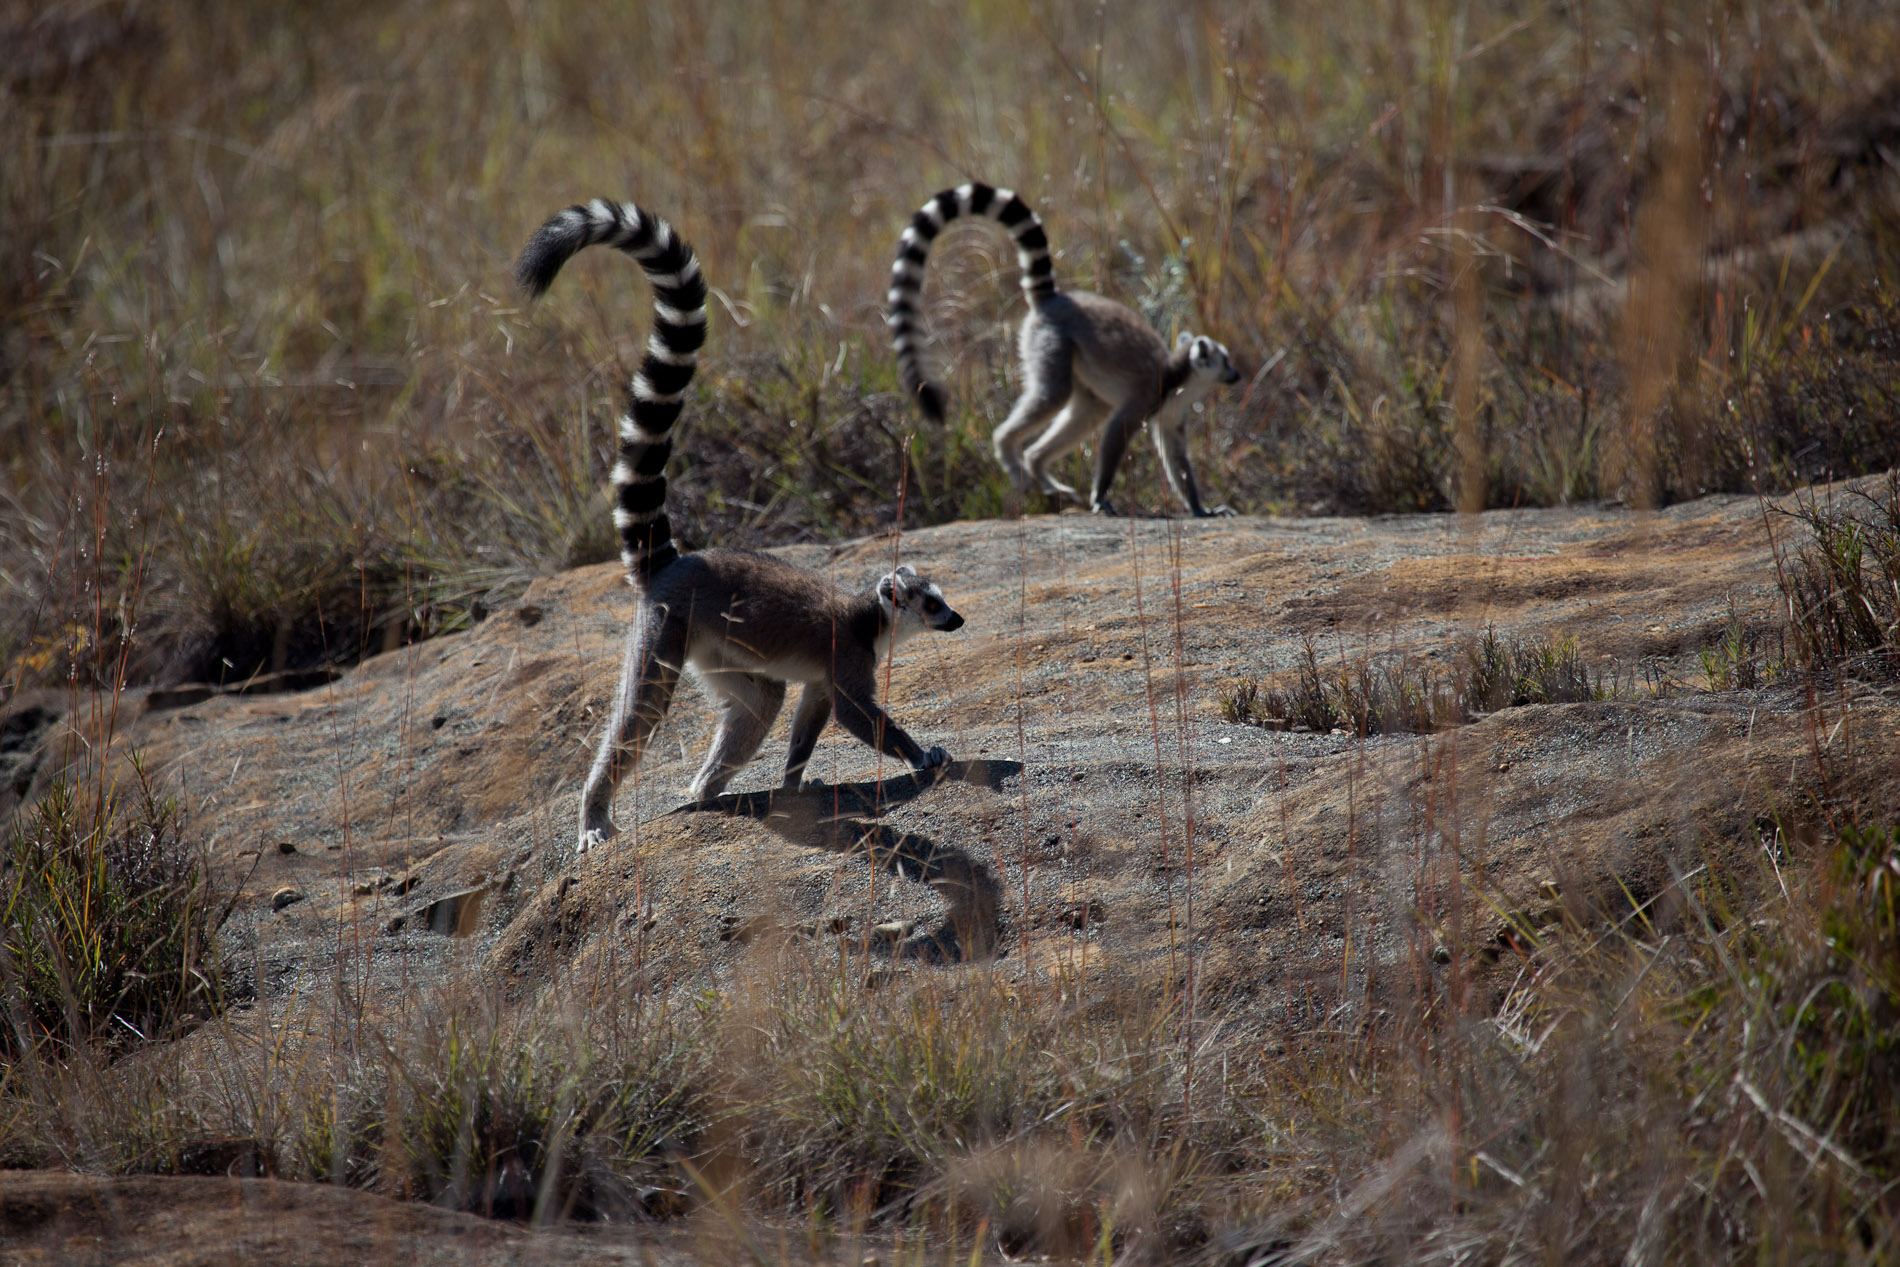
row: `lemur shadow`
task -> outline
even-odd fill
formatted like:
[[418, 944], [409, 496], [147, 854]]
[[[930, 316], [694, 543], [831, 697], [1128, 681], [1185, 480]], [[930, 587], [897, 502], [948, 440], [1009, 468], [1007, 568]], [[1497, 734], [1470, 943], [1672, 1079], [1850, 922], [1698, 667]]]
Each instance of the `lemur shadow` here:
[[886, 808], [910, 801], [941, 780], [954, 779], [999, 790], [1005, 781], [1022, 773], [1022, 763], [1012, 761], [952, 762], [941, 769], [881, 780], [838, 784], [809, 784], [797, 791], [729, 793], [702, 804], [681, 805], [674, 813], [708, 811], [755, 819], [792, 843], [845, 854], [863, 852], [888, 871], [932, 886], [950, 907], [940, 927], [896, 943], [873, 942], [873, 949], [892, 956], [936, 963], [965, 962], [998, 954], [1000, 887], [988, 867], [959, 848], [871, 821]]

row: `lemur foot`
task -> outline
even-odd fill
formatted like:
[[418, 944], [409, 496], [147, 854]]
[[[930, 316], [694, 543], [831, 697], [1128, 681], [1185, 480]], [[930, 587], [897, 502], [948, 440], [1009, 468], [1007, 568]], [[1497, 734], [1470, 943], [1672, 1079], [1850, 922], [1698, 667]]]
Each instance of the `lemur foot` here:
[[583, 827], [579, 834], [576, 846], [576, 853], [584, 854], [618, 835], [618, 828], [609, 820], [604, 820], [597, 825]]
[[1119, 516], [1119, 512], [1109, 500], [1105, 498], [1094, 501], [1091, 505], [1091, 512], [1097, 515], [1109, 517]]
[[922, 775], [945, 766], [949, 763], [950, 757], [946, 749], [941, 746], [933, 746], [924, 755], [922, 760], [916, 768], [917, 772]]
[[1239, 512], [1227, 505], [1223, 504], [1213, 508], [1196, 511], [1196, 518], [1237, 517]]
[[1074, 488], [1048, 475], [1041, 475], [1039, 479], [1041, 490], [1052, 497], [1063, 497], [1076, 501], [1083, 500]]

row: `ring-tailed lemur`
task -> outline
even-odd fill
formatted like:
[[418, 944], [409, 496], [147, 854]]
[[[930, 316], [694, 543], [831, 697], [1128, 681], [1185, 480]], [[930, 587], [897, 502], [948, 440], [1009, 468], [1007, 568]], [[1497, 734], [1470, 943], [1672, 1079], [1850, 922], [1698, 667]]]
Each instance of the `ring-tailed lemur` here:
[[[1033, 482], [1046, 492], [1077, 498], [1075, 491], [1051, 477], [1048, 467], [1099, 431], [1095, 475], [1089, 501], [1096, 513], [1115, 513], [1107, 495], [1133, 430], [1148, 421], [1167, 481], [1195, 517], [1234, 513], [1226, 507], [1204, 508], [1188, 456], [1186, 429], [1191, 407], [1217, 385], [1240, 381], [1226, 347], [1210, 338], [1181, 333], [1172, 351], [1140, 316], [1120, 303], [1086, 292], [1060, 292], [1054, 284], [1049, 246], [1040, 220], [1017, 194], [977, 183], [939, 192], [916, 213], [902, 235], [890, 282], [888, 321], [904, 387], [931, 421], [943, 421], [945, 400], [941, 389], [930, 381], [923, 364], [920, 298], [930, 244], [948, 222], [968, 214], [999, 221], [1014, 238], [1030, 310], [1018, 336], [1024, 387], [1009, 415], [993, 434], [994, 452], [1018, 490]], [[1025, 443], [1047, 422], [1047, 429], [1025, 450]]]
[[670, 704], [682, 668], [689, 665], [719, 705], [719, 719], [708, 755], [690, 790], [700, 803], [715, 797], [757, 751], [784, 701], [788, 681], [804, 685], [792, 724], [783, 787], [796, 789], [825, 723], [834, 715], [853, 737], [921, 771], [947, 763], [943, 747], [923, 749], [876, 703], [875, 666], [901, 642], [927, 629], [955, 630], [964, 623], [933, 583], [902, 566], [862, 593], [844, 593], [822, 577], [760, 552], [720, 549], [680, 554], [665, 509], [665, 471], [674, 429], [705, 333], [705, 286], [695, 254], [666, 221], [630, 204], [597, 200], [556, 214], [526, 244], [516, 268], [519, 282], [533, 297], [544, 293], [566, 261], [586, 246], [608, 244], [636, 259], [652, 283], [655, 320], [642, 363], [630, 382], [628, 413], [619, 422], [619, 454], [612, 476], [622, 559], [639, 600], [612, 714], [583, 791], [577, 848], [583, 852], [616, 834], [610, 807], [620, 779], [634, 767]]

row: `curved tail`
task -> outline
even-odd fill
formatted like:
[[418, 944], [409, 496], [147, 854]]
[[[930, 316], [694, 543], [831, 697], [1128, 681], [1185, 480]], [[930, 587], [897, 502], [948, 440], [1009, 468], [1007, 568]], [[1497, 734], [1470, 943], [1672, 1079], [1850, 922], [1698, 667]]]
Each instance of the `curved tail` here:
[[904, 389], [932, 422], [943, 422], [946, 403], [941, 388], [929, 380], [922, 361], [922, 323], [920, 299], [930, 244], [948, 222], [964, 215], [979, 215], [997, 221], [1010, 231], [1017, 249], [1022, 274], [1020, 283], [1032, 308], [1056, 294], [1049, 248], [1042, 224], [1025, 202], [1012, 191], [974, 183], [939, 192], [916, 213], [902, 235], [892, 271], [887, 319]]
[[658, 573], [679, 557], [665, 505], [667, 483], [664, 473], [686, 390], [696, 371], [696, 353], [704, 343], [706, 288], [695, 253], [667, 221], [634, 205], [597, 200], [568, 208], [549, 219], [526, 244], [516, 265], [517, 280], [533, 297], [544, 293], [567, 260], [587, 246], [606, 244], [629, 254], [646, 273], [654, 294], [654, 322], [642, 362], [629, 383], [629, 409], [618, 425], [618, 458], [611, 475], [615, 495], [614, 523], [621, 540], [622, 561], [636, 584]]

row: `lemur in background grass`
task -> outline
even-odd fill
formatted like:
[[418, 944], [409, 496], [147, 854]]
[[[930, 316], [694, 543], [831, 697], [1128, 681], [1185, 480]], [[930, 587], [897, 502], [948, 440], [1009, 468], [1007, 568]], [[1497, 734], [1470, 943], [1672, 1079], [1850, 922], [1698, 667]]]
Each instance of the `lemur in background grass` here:
[[1099, 432], [1090, 507], [1095, 513], [1114, 514], [1108, 494], [1132, 431], [1147, 421], [1169, 485], [1196, 518], [1235, 513], [1226, 507], [1204, 508], [1189, 459], [1186, 431], [1190, 408], [1216, 386], [1240, 381], [1226, 347], [1210, 338], [1182, 333], [1171, 350], [1144, 319], [1124, 305], [1089, 292], [1059, 292], [1053, 279], [1051, 255], [1043, 226], [1029, 206], [1013, 191], [972, 183], [938, 193], [916, 213], [902, 235], [891, 277], [887, 320], [905, 389], [931, 421], [943, 421], [946, 400], [923, 366], [920, 299], [930, 244], [950, 221], [969, 214], [996, 220], [1009, 231], [1016, 245], [1029, 312], [1018, 336], [1024, 386], [1008, 417], [992, 434], [995, 455], [1019, 491], [1033, 484], [1048, 493], [1081, 500], [1075, 491], [1049, 474], [1050, 465]]

